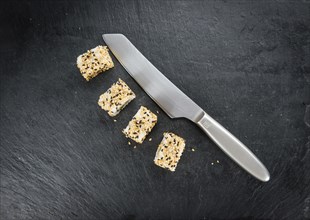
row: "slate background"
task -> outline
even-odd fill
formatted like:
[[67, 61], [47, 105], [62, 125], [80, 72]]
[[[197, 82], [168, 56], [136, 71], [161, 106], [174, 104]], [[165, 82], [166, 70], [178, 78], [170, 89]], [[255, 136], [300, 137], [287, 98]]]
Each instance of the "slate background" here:
[[[0, 1], [1, 75], [1, 204], [0, 219], [305, 219], [310, 218], [310, 146], [309, 142], [310, 120], [310, 1], [155, 1]], [[75, 64], [77, 56], [88, 49], [103, 43], [101, 33], [124, 33], [153, 64], [212, 116], [226, 127], [249, 147], [263, 162], [272, 174], [269, 183], [261, 183], [242, 170], [226, 156], [194, 125], [184, 119], [172, 120], [159, 109], [125, 71], [115, 59], [115, 68], [97, 77], [88, 83], [81, 77]], [[154, 138], [135, 149], [128, 145], [121, 131], [141, 104], [154, 111], [159, 110], [159, 122], [149, 137]], [[187, 148], [175, 173], [171, 173], [153, 165], [153, 158], [163, 131], [174, 131], [187, 140]], [[96, 105], [98, 96], [120, 77], [126, 81], [138, 97], [116, 117], [116, 123]]]

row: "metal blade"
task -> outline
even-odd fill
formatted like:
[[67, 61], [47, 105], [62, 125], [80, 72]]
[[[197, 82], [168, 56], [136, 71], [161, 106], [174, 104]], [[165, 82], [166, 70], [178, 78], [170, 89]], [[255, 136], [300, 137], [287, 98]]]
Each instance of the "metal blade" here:
[[154, 101], [172, 118], [178, 118], [183, 117], [195, 122], [201, 118], [203, 114], [203, 110], [192, 100], [179, 89], [168, 79], [154, 66], [149, 62], [127, 38], [121, 34], [104, 34], [103, 38], [106, 43], [114, 55], [126, 70]]

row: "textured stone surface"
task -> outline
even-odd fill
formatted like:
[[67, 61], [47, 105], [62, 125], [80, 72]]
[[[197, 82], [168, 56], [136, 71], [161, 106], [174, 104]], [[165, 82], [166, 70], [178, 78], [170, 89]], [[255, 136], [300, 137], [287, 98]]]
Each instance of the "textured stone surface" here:
[[[0, 114], [1, 144], [1, 202], [0, 209], [1, 219], [247, 219], [310, 219], [310, 147], [309, 143], [310, 67], [310, 4], [309, 0], [295, 1], [209, 1], [92, 1], [0, 1], [1, 103]], [[75, 63], [77, 56], [88, 49], [104, 43], [100, 34], [118, 32], [125, 34], [152, 63], [212, 116], [226, 127], [257, 154], [271, 172], [271, 180], [267, 183], [261, 183], [243, 171], [226, 156], [193, 124], [183, 119], [171, 120], [141, 89], [114, 58], [116, 67], [86, 83], [80, 75]], [[155, 111], [159, 110], [158, 123], [150, 135], [153, 139], [136, 148], [128, 145], [121, 132], [141, 104]], [[174, 131], [187, 140], [187, 146], [175, 174], [153, 165], [153, 159], [163, 131]], [[137, 95], [136, 99], [117, 116], [115, 123], [97, 104], [98, 96], [120, 77], [125, 80]]]

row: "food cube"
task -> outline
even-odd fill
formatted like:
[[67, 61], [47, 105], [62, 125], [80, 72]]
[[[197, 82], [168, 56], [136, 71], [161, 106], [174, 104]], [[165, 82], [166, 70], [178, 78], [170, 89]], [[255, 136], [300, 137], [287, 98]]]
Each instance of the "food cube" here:
[[119, 79], [118, 80], [118, 81], [111, 86], [107, 91], [100, 96], [98, 101], [98, 105], [108, 113], [111, 117], [115, 116], [127, 105], [136, 97], [134, 93], [123, 80]]
[[166, 132], [162, 135], [164, 136], [161, 142], [158, 147], [154, 160], [155, 164], [163, 168], [168, 169], [171, 171], [175, 171], [175, 170], [185, 148], [185, 140], [182, 138], [173, 133], [169, 132]]
[[151, 131], [157, 122], [157, 116], [144, 106], [141, 106], [137, 113], [134, 116], [127, 126], [123, 131], [123, 132], [126, 136], [126, 137], [130, 138], [136, 142], [138, 143], [142, 143], [146, 137]]
[[77, 62], [77, 66], [79, 69], [83, 77], [88, 81], [96, 76], [100, 73], [105, 71], [115, 66], [109, 54], [108, 49], [106, 46], [98, 46], [94, 48], [79, 56], [78, 55]]

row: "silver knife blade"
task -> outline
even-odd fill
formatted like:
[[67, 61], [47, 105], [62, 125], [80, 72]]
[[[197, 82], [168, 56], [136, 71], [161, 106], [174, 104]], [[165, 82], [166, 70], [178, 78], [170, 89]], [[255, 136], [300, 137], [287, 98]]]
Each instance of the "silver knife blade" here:
[[197, 104], [186, 95], [169, 80], [151, 63], [146, 59], [124, 35], [120, 34], [104, 34], [103, 36], [104, 40], [114, 55], [127, 71], [144, 90], [171, 118], [175, 118], [184, 117], [194, 122], [199, 118], [201, 118], [203, 111]]
[[227, 130], [212, 118], [202, 109], [171, 82], [139, 52], [137, 48], [122, 34], [104, 34], [103, 38], [106, 43], [112, 52], [126, 70], [158, 105], [172, 118], [184, 117], [194, 122], [230, 157], [250, 174], [262, 181], [268, 181], [270, 178], [269, 172], [259, 159], [241, 142]]

